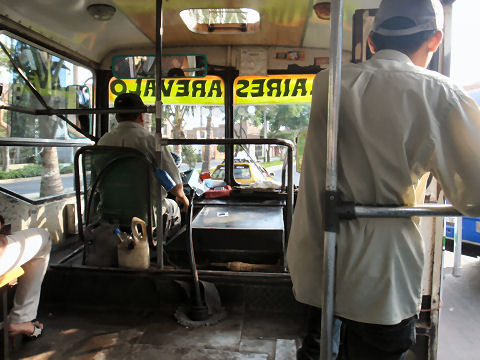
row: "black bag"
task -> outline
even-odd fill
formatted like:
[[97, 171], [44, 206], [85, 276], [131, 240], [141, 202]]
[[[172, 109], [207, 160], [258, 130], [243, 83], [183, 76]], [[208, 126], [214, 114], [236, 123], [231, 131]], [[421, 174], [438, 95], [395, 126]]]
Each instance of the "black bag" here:
[[117, 246], [120, 242], [120, 240], [114, 232], [118, 225], [101, 220], [98, 222], [87, 226], [84, 231], [85, 247], [85, 265], [105, 267], [117, 267], [118, 263]]

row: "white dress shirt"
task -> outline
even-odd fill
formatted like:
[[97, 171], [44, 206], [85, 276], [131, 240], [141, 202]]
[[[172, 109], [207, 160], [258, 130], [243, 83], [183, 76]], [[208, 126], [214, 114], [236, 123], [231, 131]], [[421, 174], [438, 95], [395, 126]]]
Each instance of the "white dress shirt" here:
[[[123, 121], [118, 123], [118, 125], [108, 133], [104, 134], [98, 142], [98, 145], [130, 147], [138, 150], [145, 154], [151, 161], [155, 160], [155, 137], [147, 131], [144, 127], [137, 123], [132, 121]], [[181, 184], [182, 182], [180, 174], [171, 154], [163, 145], [161, 148], [162, 154], [161, 152], [162, 163], [160, 168], [167, 172], [172, 178], [176, 184]], [[166, 191], [162, 188], [162, 199], [166, 199]], [[161, 205], [165, 208], [166, 204]]]
[[[365, 63], [345, 65], [342, 69], [338, 148], [338, 187], [342, 199], [364, 205], [414, 205], [417, 182], [425, 172], [431, 171], [440, 182], [449, 201], [462, 213], [469, 216], [480, 216], [480, 192], [476, 189], [480, 181], [480, 112], [477, 104], [447, 78], [439, 74], [414, 65], [407, 55], [392, 50], [382, 50]], [[358, 322], [391, 325], [419, 313], [421, 303], [421, 281], [424, 262], [424, 246], [417, 226], [412, 219], [368, 219], [364, 218], [341, 222], [337, 240], [335, 314]], [[287, 258], [297, 300], [321, 308], [323, 247], [323, 192], [325, 188], [328, 71], [323, 71], [316, 76], [313, 87], [311, 114], [302, 168], [299, 193], [289, 240]]]

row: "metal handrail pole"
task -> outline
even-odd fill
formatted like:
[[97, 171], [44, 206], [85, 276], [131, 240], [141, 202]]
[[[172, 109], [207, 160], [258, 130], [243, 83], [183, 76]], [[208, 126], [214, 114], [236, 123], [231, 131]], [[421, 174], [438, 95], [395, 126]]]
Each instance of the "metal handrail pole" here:
[[359, 206], [355, 206], [354, 209], [355, 217], [362, 218], [386, 218], [403, 217], [403, 218], [428, 216], [432, 217], [459, 216], [463, 215], [451, 205], [440, 205], [432, 204], [430, 205], [424, 205], [412, 207], [402, 206], [397, 207], [393, 206], [389, 207]]
[[462, 258], [461, 260], [462, 254], [462, 244], [463, 222], [463, 218], [459, 218], [455, 219], [454, 236], [454, 265], [452, 271], [452, 275], [455, 277], [460, 277], [462, 273]]
[[[327, 145], [326, 182], [326, 191], [337, 191], [337, 149], [340, 97], [340, 90], [342, 47], [343, 5], [343, 0], [333, 0], [331, 4], [330, 39], [330, 59], [328, 99]], [[333, 341], [334, 304], [335, 272], [336, 233], [331, 231], [325, 231], [324, 238], [324, 248], [323, 269], [322, 314], [320, 356], [320, 360], [331, 360], [332, 355]]]
[[[290, 229], [292, 221], [293, 213], [293, 183], [293, 151], [292, 147], [287, 147], [287, 164], [288, 168], [287, 181], [287, 219], [286, 217], [287, 224], [286, 228], [288, 233], [285, 234], [285, 238], [288, 239]], [[286, 258], [285, 261], [286, 264]]]
[[226, 145], [233, 144], [265, 144], [285, 146], [287, 147], [287, 162], [288, 168], [287, 195], [286, 234], [286, 239], [289, 233], [293, 215], [293, 153], [294, 145], [291, 141], [284, 139], [246, 139], [224, 138], [222, 139], [162, 139], [161, 144], [164, 145], [214, 145], [222, 144]]
[[[156, 90], [155, 94], [156, 98], [155, 105], [156, 132], [155, 135], [155, 155], [157, 166], [161, 166], [162, 160], [161, 152], [162, 134], [162, 113], [161, 84], [161, 78], [162, 42], [162, 25], [163, 19], [162, 4], [162, 0], [156, 0], [156, 30], [155, 34], [156, 46], [155, 69], [155, 76]], [[163, 216], [162, 211], [163, 195], [163, 191], [160, 191], [161, 196], [157, 197], [156, 202], [157, 206], [156, 211], [157, 215], [156, 220], [157, 229], [156, 233], [157, 239], [157, 263], [162, 270], [164, 268], [163, 257], [163, 242], [164, 238], [163, 229]]]

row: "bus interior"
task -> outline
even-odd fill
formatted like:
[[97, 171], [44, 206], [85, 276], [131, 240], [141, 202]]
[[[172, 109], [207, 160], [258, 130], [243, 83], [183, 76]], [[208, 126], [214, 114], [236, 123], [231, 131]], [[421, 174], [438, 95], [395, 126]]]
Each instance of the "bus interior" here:
[[[0, 0], [0, 165], [0, 212], [15, 230], [41, 226], [50, 232], [53, 242], [50, 265], [43, 284], [39, 316], [46, 326], [45, 335], [33, 342], [16, 344], [9, 354], [15, 359], [293, 359], [307, 325], [307, 307], [295, 301], [285, 256], [301, 168], [301, 159], [309, 117], [312, 85], [315, 74], [330, 67], [330, 1], [189, 0], [136, 0], [16, 1]], [[140, 95], [145, 105], [145, 126], [156, 137], [157, 146], [166, 145], [173, 154], [192, 205], [182, 213], [181, 225], [172, 228], [162, 215], [159, 199], [152, 196], [151, 166], [131, 152], [94, 146], [101, 136], [116, 126], [114, 99], [126, 91]], [[422, 218], [420, 225], [428, 257], [424, 271], [422, 311], [417, 329], [417, 342], [407, 359], [436, 359], [440, 294], [443, 224], [442, 218]], [[362, 62], [371, 56], [366, 41], [379, 0], [345, 0], [343, 6], [342, 63]], [[116, 228], [129, 233], [132, 215], [144, 221], [143, 238], [147, 243], [149, 266], [139, 269], [118, 266]], [[449, 41], [445, 41], [429, 66], [448, 76], [450, 54]], [[100, 192], [109, 192], [113, 209], [120, 211], [106, 219], [98, 209]], [[425, 202], [445, 203], [435, 179], [429, 181]], [[104, 155], [123, 168], [102, 172], [96, 167]], [[450, 31], [452, 1], [443, 1], [446, 16], [445, 33]], [[18, 174], [8, 180], [5, 174]]]

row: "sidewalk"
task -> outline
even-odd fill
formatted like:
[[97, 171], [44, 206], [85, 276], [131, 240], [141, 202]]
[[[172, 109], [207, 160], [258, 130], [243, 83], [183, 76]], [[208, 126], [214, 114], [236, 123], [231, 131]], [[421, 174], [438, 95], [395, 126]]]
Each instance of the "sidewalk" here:
[[480, 258], [475, 258], [466, 256], [462, 256], [462, 274], [459, 278], [452, 275], [453, 261], [453, 252], [444, 251], [444, 276], [442, 284], [442, 299], [443, 305], [440, 311], [439, 330], [437, 360], [470, 360], [479, 358], [480, 345], [478, 344], [478, 340], [480, 332]]

